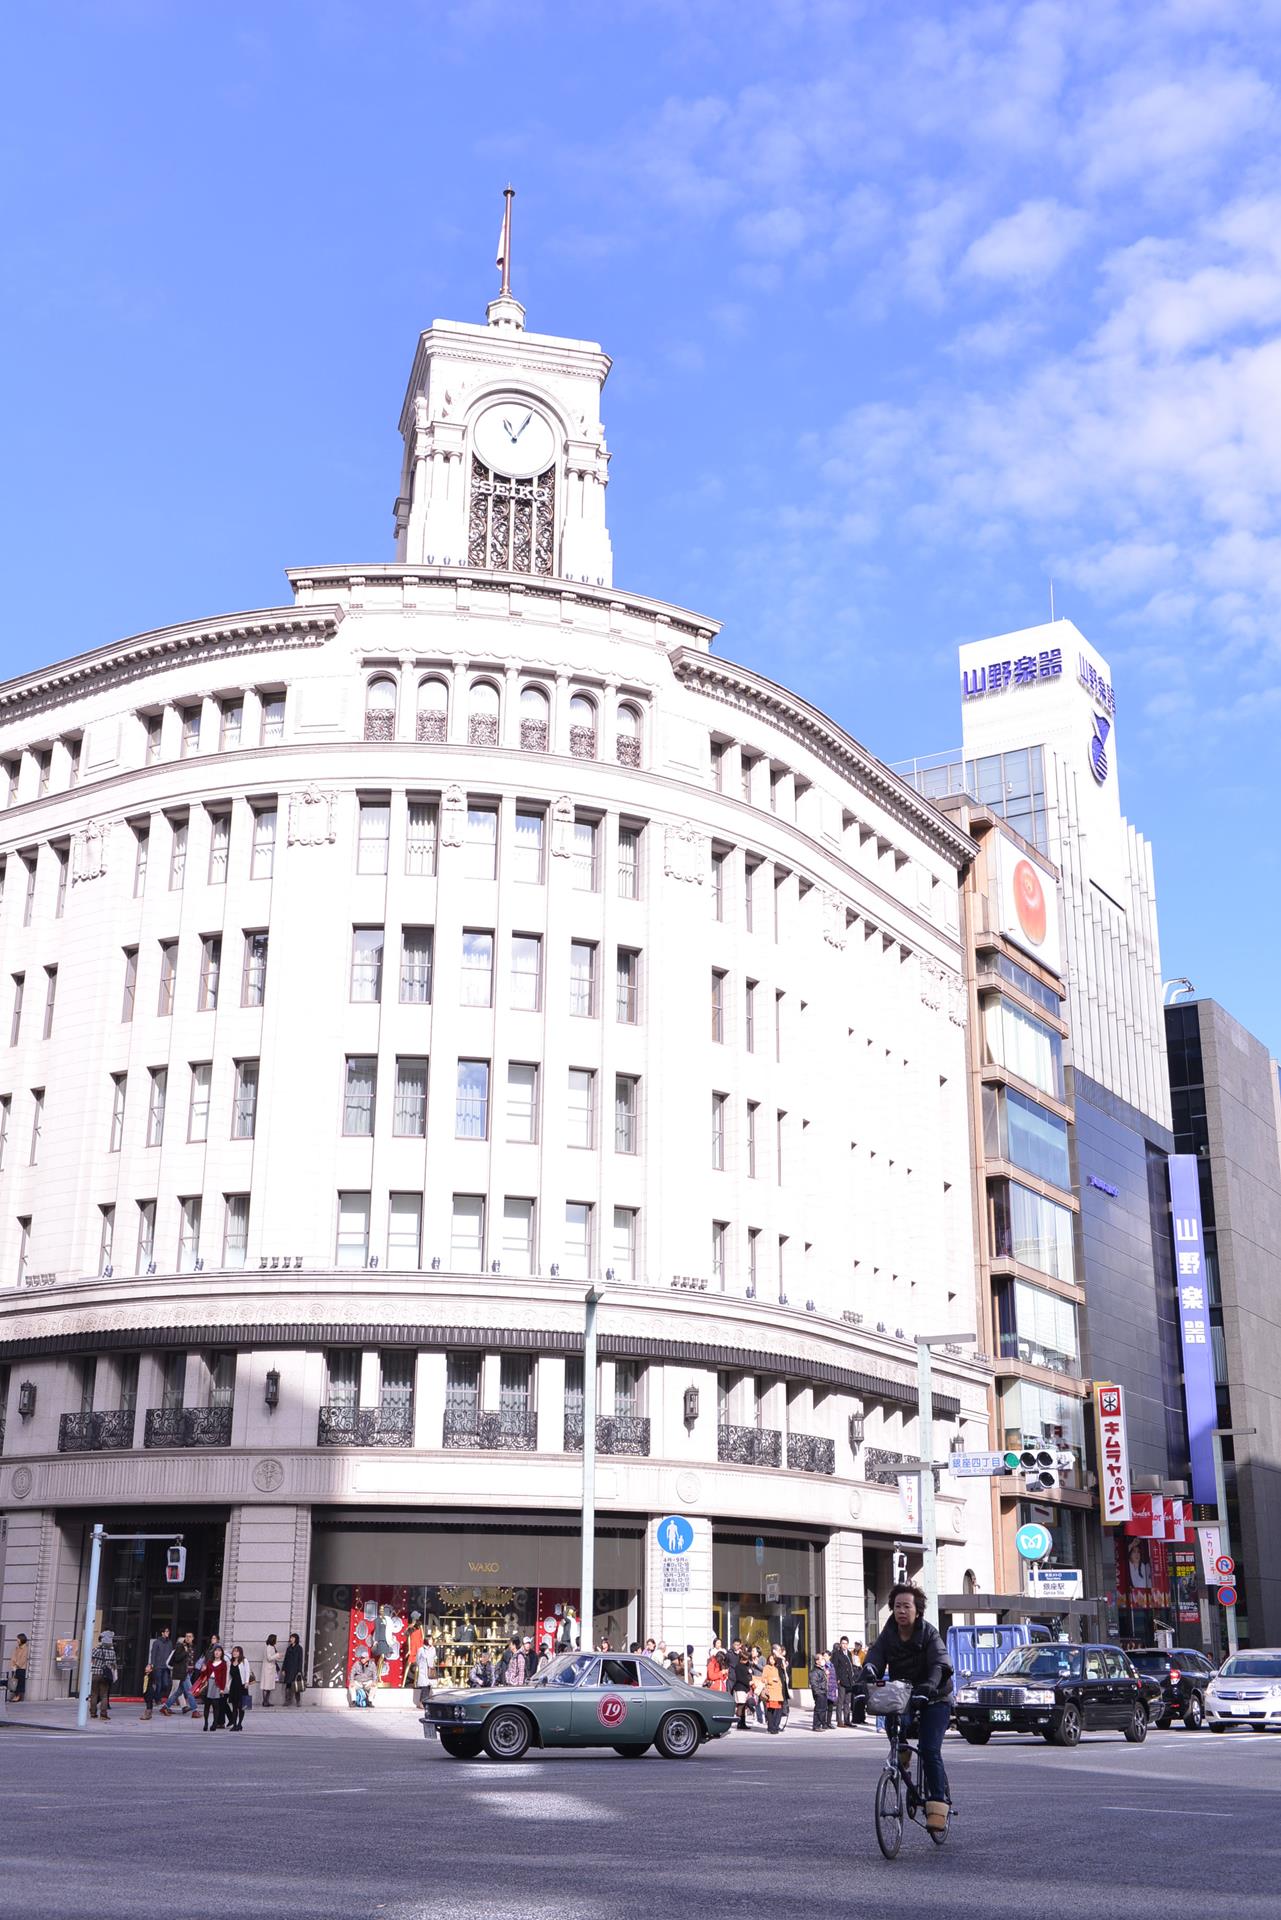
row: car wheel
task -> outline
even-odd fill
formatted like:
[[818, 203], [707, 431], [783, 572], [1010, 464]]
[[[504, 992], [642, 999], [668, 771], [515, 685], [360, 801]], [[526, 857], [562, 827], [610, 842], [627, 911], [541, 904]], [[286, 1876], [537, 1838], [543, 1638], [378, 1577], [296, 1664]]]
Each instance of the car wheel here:
[[1163, 1706], [1160, 1702], [1147, 1704], [1144, 1710], [1145, 1717], [1149, 1729], [1157, 1727], [1168, 1728], [1171, 1724], [1171, 1718], [1165, 1714]]
[[496, 1760], [513, 1761], [521, 1759], [527, 1751], [532, 1741], [532, 1728], [527, 1714], [516, 1708], [501, 1708], [489, 1717], [484, 1730], [484, 1745], [489, 1754]]
[[1146, 1710], [1140, 1706], [1135, 1708], [1131, 1720], [1124, 1730], [1124, 1737], [1127, 1742], [1134, 1744], [1141, 1744], [1146, 1740], [1149, 1729], [1149, 1723]]
[[1062, 1710], [1054, 1738], [1060, 1746], [1071, 1748], [1078, 1745], [1081, 1737], [1081, 1719], [1079, 1709], [1069, 1702]]
[[649, 1750], [649, 1742], [616, 1745], [614, 1749], [615, 1753], [622, 1757], [630, 1759], [643, 1757]]
[[673, 1712], [666, 1715], [659, 1727], [654, 1743], [662, 1756], [672, 1760], [691, 1757], [697, 1751], [702, 1735], [700, 1723], [694, 1714], [686, 1712]]
[[1184, 1723], [1189, 1730], [1199, 1730], [1204, 1725], [1204, 1706], [1201, 1694], [1193, 1693], [1190, 1697], [1183, 1715]]
[[1152, 1724], [1161, 1730], [1167, 1730], [1173, 1725], [1173, 1715], [1167, 1712], [1161, 1711], [1152, 1720]]
[[991, 1737], [991, 1730], [986, 1728], [960, 1728], [963, 1740], [968, 1744], [978, 1746], [986, 1745]]
[[440, 1733], [440, 1743], [445, 1753], [452, 1758], [462, 1760], [476, 1759], [481, 1753], [483, 1745], [483, 1736], [477, 1731], [461, 1731], [442, 1729]]

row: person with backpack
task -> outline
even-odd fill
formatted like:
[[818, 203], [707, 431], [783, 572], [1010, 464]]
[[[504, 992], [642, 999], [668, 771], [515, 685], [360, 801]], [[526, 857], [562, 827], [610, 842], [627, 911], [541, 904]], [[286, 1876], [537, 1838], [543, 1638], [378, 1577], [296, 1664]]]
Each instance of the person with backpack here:
[[98, 1644], [92, 1651], [90, 1667], [91, 1677], [91, 1689], [89, 1717], [109, 1721], [111, 1692], [118, 1679], [113, 1630], [102, 1629]]
[[523, 1687], [526, 1683], [526, 1657], [519, 1635], [513, 1635], [503, 1659], [498, 1683], [510, 1687]]
[[486, 1689], [492, 1687], [495, 1683], [493, 1666], [487, 1655], [482, 1652], [470, 1669], [468, 1676], [468, 1685], [474, 1689]]

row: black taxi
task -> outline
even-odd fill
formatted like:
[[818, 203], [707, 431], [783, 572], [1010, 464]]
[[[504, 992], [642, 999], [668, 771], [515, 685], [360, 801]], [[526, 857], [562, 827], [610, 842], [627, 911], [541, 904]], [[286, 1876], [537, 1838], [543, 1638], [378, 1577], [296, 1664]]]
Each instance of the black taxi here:
[[956, 1695], [955, 1718], [961, 1736], [972, 1745], [986, 1744], [994, 1733], [1038, 1733], [1048, 1742], [1075, 1747], [1084, 1731], [1117, 1731], [1134, 1744], [1145, 1740], [1150, 1719], [1149, 1688], [1122, 1649], [1108, 1644], [1039, 1643], [1014, 1649], [991, 1676], [960, 1687]]

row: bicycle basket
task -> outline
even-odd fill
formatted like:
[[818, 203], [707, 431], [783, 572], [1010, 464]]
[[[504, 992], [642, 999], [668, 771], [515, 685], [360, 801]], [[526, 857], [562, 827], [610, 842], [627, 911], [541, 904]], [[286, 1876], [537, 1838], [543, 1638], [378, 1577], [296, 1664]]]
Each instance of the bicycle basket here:
[[870, 1690], [867, 1697], [868, 1711], [881, 1716], [906, 1711], [913, 1690], [906, 1681], [885, 1681]]

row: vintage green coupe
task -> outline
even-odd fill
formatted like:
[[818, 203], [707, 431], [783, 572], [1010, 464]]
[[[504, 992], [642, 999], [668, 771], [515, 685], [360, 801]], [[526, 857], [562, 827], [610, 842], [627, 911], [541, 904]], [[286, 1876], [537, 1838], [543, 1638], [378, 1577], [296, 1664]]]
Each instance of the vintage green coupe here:
[[475, 1759], [484, 1751], [497, 1760], [519, 1760], [532, 1746], [553, 1747], [611, 1746], [621, 1757], [640, 1758], [653, 1746], [667, 1759], [686, 1759], [705, 1741], [723, 1736], [734, 1722], [735, 1706], [729, 1694], [687, 1686], [644, 1655], [569, 1653], [558, 1655], [526, 1686], [442, 1691], [433, 1696], [424, 1715], [425, 1731], [437, 1730], [445, 1753], [456, 1759]]

